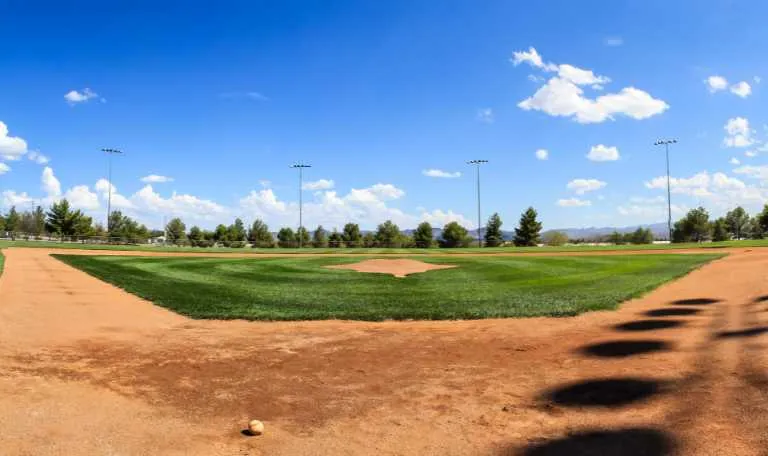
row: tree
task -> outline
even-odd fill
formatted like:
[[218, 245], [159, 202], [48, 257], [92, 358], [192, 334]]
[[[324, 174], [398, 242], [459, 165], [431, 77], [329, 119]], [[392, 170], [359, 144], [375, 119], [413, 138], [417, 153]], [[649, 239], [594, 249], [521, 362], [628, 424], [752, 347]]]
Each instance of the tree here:
[[327, 231], [321, 226], [323, 225], [318, 225], [312, 236], [312, 246], [316, 248], [324, 248], [328, 247], [328, 242]]
[[278, 241], [278, 245], [283, 248], [290, 248], [296, 246], [296, 239], [293, 229], [286, 227], [280, 229], [277, 235]]
[[642, 227], [638, 227], [636, 231], [635, 231], [629, 235], [629, 242], [633, 244], [652, 244], [654, 239], [653, 232], [649, 229], [643, 229]]
[[377, 243], [376, 238], [376, 237], [373, 233], [369, 232], [368, 232], [363, 235], [363, 236], [361, 240], [362, 244], [362, 246], [366, 248], [370, 248], [375, 247]]
[[724, 222], [725, 221], [727, 232], [731, 234], [735, 240], [741, 239], [743, 234], [748, 228], [750, 218], [747, 212], [743, 208], [739, 206], [726, 214]]
[[116, 241], [120, 242], [137, 243], [145, 241], [149, 238], [150, 233], [146, 226], [140, 224], [129, 217], [124, 215], [119, 211], [113, 211], [110, 215], [108, 220], [109, 232], [109, 237]]
[[673, 234], [673, 242], [700, 242], [709, 238], [711, 226], [709, 222], [709, 214], [703, 207], [699, 207], [688, 212], [684, 218], [675, 223]]
[[[20, 228], [21, 218], [16, 210], [15, 206], [12, 206], [8, 214], [5, 219], [5, 229], [10, 232], [17, 232]], [[67, 205], [68, 208], [68, 202]]]
[[347, 223], [343, 228], [342, 238], [345, 243], [347, 247], [362, 247], [362, 236], [360, 230], [359, 225], [354, 223]]
[[768, 231], [768, 204], [766, 204], [761, 212], [757, 216], [756, 214], [757, 221], [760, 226], [762, 234]]
[[607, 241], [612, 244], [617, 245], [623, 244], [625, 242], [623, 237], [622, 234], [617, 231], [614, 231], [608, 236]]
[[518, 228], [515, 229], [514, 245], [519, 246], [537, 246], [540, 240], [540, 232], [542, 227], [541, 223], [537, 221], [537, 212], [533, 207], [529, 207], [521, 216]]
[[165, 228], [166, 236], [166, 240], [175, 244], [177, 244], [186, 239], [186, 226], [180, 218], [174, 218], [167, 224]]
[[498, 213], [494, 213], [488, 220], [486, 226], [484, 237], [485, 245], [489, 247], [496, 247], [503, 244], [503, 237], [501, 227], [503, 223]]
[[444, 226], [441, 239], [440, 246], [446, 248], [464, 247], [471, 243], [472, 239], [469, 235], [467, 230], [457, 222], [454, 221], [449, 223]]
[[243, 222], [240, 218], [236, 218], [233, 224], [227, 228], [229, 241], [238, 243], [238, 246], [242, 247], [247, 239], [247, 235], [245, 227]]
[[296, 230], [295, 234], [297, 243], [302, 247], [311, 247], [310, 240], [310, 235], [307, 229], [303, 226]]
[[228, 245], [229, 241], [229, 232], [228, 227], [222, 224], [216, 225], [213, 235], [213, 240], [217, 243], [221, 243], [224, 245]]
[[542, 240], [545, 245], [552, 246], [561, 246], [565, 244], [569, 241], [568, 235], [564, 232], [560, 231], [548, 231], [542, 235]]
[[745, 230], [744, 235], [750, 239], [758, 240], [764, 238], [764, 232], [757, 217], [752, 217], [749, 221]]
[[37, 206], [33, 214], [34, 228], [33, 233], [37, 236], [42, 236], [45, 232], [45, 218], [46, 220], [45, 212], [41, 206]]
[[328, 240], [330, 248], [343, 248], [345, 245], [344, 239], [342, 234], [335, 229], [330, 235]]
[[729, 239], [729, 234], [726, 219], [721, 217], [714, 221], [712, 225], [712, 241], [717, 242], [725, 241]]
[[274, 247], [274, 239], [272, 234], [269, 230], [269, 228], [262, 220], [258, 219], [254, 221], [248, 234], [248, 239], [254, 248], [259, 247], [261, 248]]
[[401, 235], [399, 227], [390, 220], [388, 220], [378, 226], [375, 236], [376, 245], [380, 247], [399, 247], [401, 244]]
[[418, 225], [416, 229], [413, 234], [413, 240], [416, 247], [423, 248], [427, 248], [432, 247], [433, 241], [433, 231], [432, 227], [428, 222], [424, 221]]
[[190, 243], [193, 247], [201, 246], [204, 244], [205, 240], [203, 231], [197, 226], [193, 226], [189, 231], [189, 233], [187, 236]]
[[[61, 236], [71, 236], [76, 234], [78, 230], [82, 230], [82, 225], [80, 220], [83, 216], [79, 210], [75, 211], [71, 210], [69, 202], [64, 198], [58, 202], [53, 203], [46, 215], [46, 230], [51, 233]], [[15, 208], [12, 208], [7, 219], [11, 218], [11, 213], [15, 213]]]

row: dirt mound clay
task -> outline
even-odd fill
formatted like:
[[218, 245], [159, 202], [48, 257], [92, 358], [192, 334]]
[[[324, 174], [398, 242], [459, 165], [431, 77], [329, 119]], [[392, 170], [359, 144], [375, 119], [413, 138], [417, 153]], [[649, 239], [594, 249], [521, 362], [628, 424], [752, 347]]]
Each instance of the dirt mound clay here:
[[356, 263], [340, 265], [325, 266], [330, 269], [338, 269], [353, 270], [358, 272], [371, 273], [381, 273], [394, 275], [396, 277], [403, 278], [411, 274], [421, 273], [434, 270], [454, 268], [458, 265], [434, 264], [408, 259], [371, 259]]

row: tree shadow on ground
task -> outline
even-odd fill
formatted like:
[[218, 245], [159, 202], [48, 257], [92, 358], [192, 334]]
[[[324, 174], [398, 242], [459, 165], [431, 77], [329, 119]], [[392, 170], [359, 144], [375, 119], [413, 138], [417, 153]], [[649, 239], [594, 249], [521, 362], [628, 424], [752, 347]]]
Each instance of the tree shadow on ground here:
[[755, 327], [757, 328], [743, 329], [745, 330], [724, 331], [716, 333], [715, 337], [719, 339], [723, 339], [745, 337], [752, 337], [761, 335], [768, 332], [768, 327]]
[[571, 434], [563, 438], [534, 442], [521, 449], [508, 448], [501, 451], [498, 456], [667, 456], [675, 453], [677, 445], [674, 439], [666, 433], [652, 428], [628, 428], [615, 430], [590, 430]]
[[599, 343], [586, 346], [579, 349], [582, 354], [589, 356], [612, 358], [622, 358], [642, 354], [666, 351], [670, 350], [671, 346], [668, 342], [652, 340], [634, 340], [632, 341], [615, 341]]
[[677, 305], [707, 305], [717, 303], [722, 301], [718, 299], [706, 298], [690, 298], [688, 299], [683, 299], [672, 301], [672, 304]]
[[639, 378], [607, 378], [609, 379], [589, 380], [565, 385], [545, 392], [540, 396], [540, 400], [545, 403], [553, 403], [561, 406], [574, 407], [606, 407], [611, 408], [620, 407], [647, 399], [661, 391], [662, 383], [656, 380]]
[[685, 324], [685, 322], [680, 320], [639, 320], [621, 324], [614, 326], [615, 329], [621, 331], [646, 331], [671, 328], [681, 326]]
[[683, 316], [694, 315], [700, 312], [702, 309], [692, 308], [662, 308], [658, 309], [653, 309], [646, 312], [645, 313], [646, 316], [654, 317], [675, 316]]

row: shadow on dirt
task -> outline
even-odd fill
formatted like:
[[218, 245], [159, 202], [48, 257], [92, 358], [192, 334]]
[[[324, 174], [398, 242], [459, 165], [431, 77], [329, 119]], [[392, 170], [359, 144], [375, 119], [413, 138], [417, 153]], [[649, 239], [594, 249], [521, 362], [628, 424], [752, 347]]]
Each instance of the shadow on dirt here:
[[685, 316], [694, 315], [700, 312], [702, 309], [694, 308], [662, 308], [660, 309], [655, 309], [645, 312], [645, 315], [651, 317], [679, 316]]
[[497, 456], [642, 456], [665, 456], [675, 454], [677, 446], [674, 439], [669, 435], [659, 430], [651, 428], [628, 428], [616, 430], [598, 430], [575, 433], [563, 438], [532, 443], [521, 449], [504, 449]]
[[753, 302], [757, 303], [764, 302], [768, 301], [768, 295], [765, 295], [755, 298]]
[[682, 326], [686, 323], [680, 320], [639, 320], [621, 324], [614, 326], [615, 329], [621, 331], [646, 331], [671, 328]]
[[579, 349], [579, 352], [588, 356], [612, 358], [622, 358], [637, 355], [671, 350], [671, 346], [668, 342], [652, 340], [635, 340], [633, 341], [616, 341], [600, 343], [586, 346]]
[[749, 329], [730, 331], [724, 331], [716, 333], [715, 337], [719, 339], [723, 339], [745, 337], [752, 337], [761, 335], [768, 332], [768, 327], [758, 327]]
[[653, 379], [631, 378], [607, 378], [609, 379], [591, 380], [575, 383], [556, 388], [545, 392], [540, 397], [541, 401], [569, 407], [620, 407], [647, 399], [661, 391], [662, 383]]
[[671, 305], [672, 304], [677, 305], [707, 305], [717, 303], [722, 301], [718, 299], [706, 298], [690, 298], [688, 299], [683, 299], [672, 301]]

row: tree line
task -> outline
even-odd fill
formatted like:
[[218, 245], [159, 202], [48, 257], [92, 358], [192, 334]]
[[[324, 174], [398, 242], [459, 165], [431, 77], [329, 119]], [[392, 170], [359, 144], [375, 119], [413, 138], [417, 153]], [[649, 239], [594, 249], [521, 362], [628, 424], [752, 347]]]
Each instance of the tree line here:
[[[101, 238], [134, 244], [145, 243], [152, 238], [161, 239], [170, 244], [200, 247], [222, 246], [226, 247], [287, 248], [306, 247], [365, 248], [454, 248], [470, 246], [476, 239], [467, 228], [455, 221], [444, 224], [439, 237], [430, 223], [422, 222], [411, 232], [405, 232], [389, 219], [370, 232], [363, 232], [357, 223], [346, 223], [341, 230], [327, 230], [321, 224], [311, 231], [303, 227], [296, 230], [288, 227], [280, 228], [275, 235], [264, 221], [257, 219], [247, 228], [242, 219], [236, 218], [231, 225], [218, 224], [213, 231], [194, 226], [190, 228], [179, 218], [172, 219], [162, 230], [152, 230], [116, 210], [110, 214], [106, 228], [78, 210], [73, 209], [65, 198], [53, 204], [46, 212], [40, 205], [29, 211], [18, 212], [13, 206], [6, 215], [0, 214], [0, 230], [14, 239], [20, 233], [26, 237], [81, 238]], [[734, 239], [763, 239], [768, 231], [768, 203], [762, 211], [752, 217], [741, 207], [737, 207], [718, 219], [711, 220], [708, 211], [702, 207], [692, 209], [673, 225], [672, 242], [724, 241]], [[490, 216], [481, 232], [483, 246], [495, 247], [511, 244], [518, 246], [535, 246], [541, 244], [556, 246], [580, 241], [568, 239], [566, 233], [555, 231], [541, 234], [542, 225], [534, 208], [530, 207], [521, 215], [512, 240], [508, 242], [503, 238], [501, 217], [496, 213]], [[651, 244], [655, 239], [650, 229], [639, 228], [631, 233], [614, 233], [601, 237], [598, 241], [616, 244]]]

